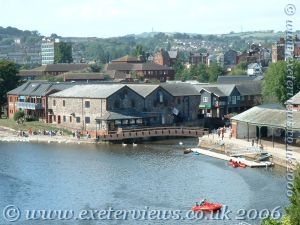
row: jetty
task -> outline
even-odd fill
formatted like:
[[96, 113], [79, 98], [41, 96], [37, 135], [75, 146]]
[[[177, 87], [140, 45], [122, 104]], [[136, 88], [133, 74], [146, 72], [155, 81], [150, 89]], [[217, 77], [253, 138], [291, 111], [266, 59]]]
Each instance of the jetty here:
[[250, 160], [244, 158], [231, 156], [227, 156], [227, 155], [215, 152], [212, 151], [199, 148], [191, 148], [192, 151], [197, 153], [215, 158], [223, 160], [228, 161], [231, 159], [243, 163], [249, 167], [267, 167], [275, 165], [271, 162], [267, 161], [258, 162]]

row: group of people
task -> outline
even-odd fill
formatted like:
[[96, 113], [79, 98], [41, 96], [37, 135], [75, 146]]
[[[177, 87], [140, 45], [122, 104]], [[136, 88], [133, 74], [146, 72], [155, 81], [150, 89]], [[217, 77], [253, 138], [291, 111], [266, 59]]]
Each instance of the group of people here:
[[38, 131], [31, 129], [33, 128], [28, 128], [27, 132], [22, 130], [19, 130], [18, 132], [18, 136], [27, 137], [33, 135], [47, 135], [51, 136], [58, 135], [63, 135], [63, 131], [59, 130], [55, 131], [51, 130], [38, 130]]

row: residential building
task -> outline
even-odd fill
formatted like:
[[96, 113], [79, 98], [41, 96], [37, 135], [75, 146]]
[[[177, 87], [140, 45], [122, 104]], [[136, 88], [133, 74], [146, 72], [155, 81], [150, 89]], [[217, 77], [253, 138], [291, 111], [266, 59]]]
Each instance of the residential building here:
[[124, 57], [114, 60], [113, 59], [111, 63], [106, 64], [104, 68], [104, 73], [109, 73], [107, 74], [114, 73], [114, 71], [120, 72], [119, 73], [119, 75], [122, 74], [124, 75], [123, 79], [127, 79], [129, 74], [132, 79], [140, 79], [157, 80], [161, 82], [165, 82], [167, 80], [174, 80], [175, 72], [173, 71], [175, 70], [170, 67], [165, 66], [157, 64], [158, 63], [148, 62], [144, 62], [144, 60], [142, 60], [136, 57], [124, 56]]
[[90, 66], [89, 64], [85, 64], [81, 63], [82, 64], [49, 64], [29, 70], [20, 70], [18, 76], [20, 76], [22, 80], [31, 80], [36, 78], [40, 76], [45, 76], [49, 75], [51, 76], [55, 76], [68, 72], [81, 71], [89, 68]]
[[201, 53], [194, 53], [190, 52], [189, 60], [189, 64], [194, 66], [198, 66], [200, 64], [207, 64], [208, 62], [208, 58], [209, 54], [207, 52]]
[[48, 122], [48, 117], [47, 119], [48, 111], [48, 97], [50, 94], [69, 88], [75, 85], [71, 83], [59, 83], [44, 81], [28, 81], [22, 85], [12, 90], [7, 93], [8, 107], [8, 118], [12, 119], [15, 113], [20, 110], [24, 110], [26, 118], [36, 119], [41, 121]]
[[248, 65], [247, 68], [247, 75], [250, 76], [257, 76], [262, 74], [262, 68], [260, 64], [256, 63], [252, 63]]
[[153, 62], [160, 65], [165, 66], [169, 66], [167, 67], [171, 66], [170, 57], [168, 51], [166, 51], [162, 49], [159, 52], [155, 53]]
[[272, 45], [272, 62], [274, 63], [280, 60], [284, 60], [285, 58], [285, 42], [284, 38], [280, 38], [280, 40], [276, 42], [276, 43]]
[[224, 66], [229, 66], [236, 65], [237, 63], [238, 55], [237, 51], [231, 49], [227, 51], [224, 54]]
[[66, 42], [62, 39], [43, 38], [41, 44], [41, 49], [42, 65], [53, 64], [55, 63], [55, 55], [61, 55], [60, 59], [62, 61], [58, 63], [71, 63], [73, 62], [72, 57], [72, 45], [69, 41], [69, 43]]

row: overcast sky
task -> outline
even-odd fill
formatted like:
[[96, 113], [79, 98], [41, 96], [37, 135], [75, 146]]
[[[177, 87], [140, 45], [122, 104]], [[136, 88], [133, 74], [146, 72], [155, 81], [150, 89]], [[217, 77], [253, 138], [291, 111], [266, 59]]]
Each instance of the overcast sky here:
[[[173, 32], [207, 34], [225, 34], [232, 31], [236, 32], [260, 30], [267, 30], [284, 31], [286, 19], [292, 19], [294, 26], [294, 30], [300, 30], [300, 0], [252, 0], [248, 1], [236, 0], [7, 0], [1, 2], [0, 15], [0, 26], [4, 27], [11, 26], [19, 29], [32, 31], [36, 30], [42, 35], [48, 36], [55, 32], [58, 35], [66, 37], [70, 36], [87, 37], [108, 37], [123, 36], [129, 34], [137, 34], [154, 31], [159, 32]], [[287, 16], [284, 11], [286, 4], [294, 4], [297, 8], [296, 13], [292, 16]]]

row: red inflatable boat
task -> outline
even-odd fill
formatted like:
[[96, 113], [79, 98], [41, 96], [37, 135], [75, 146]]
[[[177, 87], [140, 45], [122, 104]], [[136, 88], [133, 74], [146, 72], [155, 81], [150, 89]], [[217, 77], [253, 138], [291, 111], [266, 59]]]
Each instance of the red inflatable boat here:
[[200, 205], [197, 205], [193, 207], [192, 206], [192, 211], [216, 211], [221, 209], [222, 205], [218, 203], [213, 203], [205, 202]]

